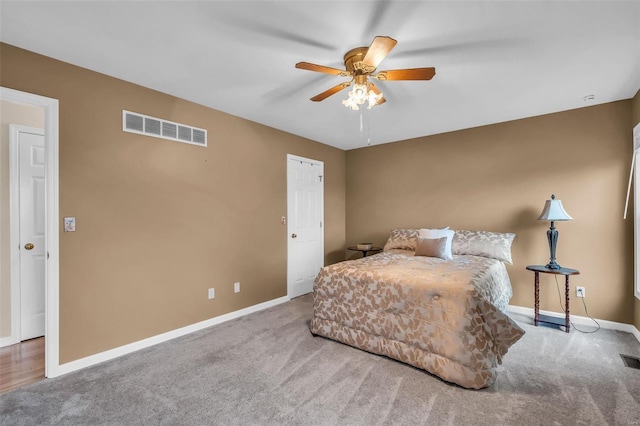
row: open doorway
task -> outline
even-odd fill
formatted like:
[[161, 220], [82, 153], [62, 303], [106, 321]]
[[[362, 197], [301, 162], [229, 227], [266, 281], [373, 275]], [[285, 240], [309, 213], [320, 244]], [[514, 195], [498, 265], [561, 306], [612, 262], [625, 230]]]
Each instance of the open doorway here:
[[[58, 100], [0, 87], [0, 107], [2, 111], [2, 159], [0, 166], [2, 185], [0, 189], [0, 255], [2, 263], [0, 270], [0, 325], [0, 345], [5, 347], [1, 354], [20, 355], [15, 359], [20, 360], [26, 346], [21, 348], [21, 341], [44, 334], [47, 339], [36, 344], [30, 343], [29, 350], [44, 350], [43, 356], [34, 355], [27, 358], [32, 361], [36, 359], [44, 360], [43, 370], [46, 377], [59, 376], [59, 340], [58, 336], [59, 286], [58, 174]], [[15, 148], [27, 141], [32, 148], [23, 156], [41, 165], [41, 174], [33, 174], [28, 178], [37, 181], [30, 195], [38, 194], [42, 196], [39, 200], [42, 217], [36, 220], [36, 229], [28, 238], [39, 238], [39, 240], [24, 242], [16, 238], [16, 202], [11, 197], [11, 187], [20, 177], [14, 172], [21, 167], [10, 167], [11, 159], [9, 152], [12, 131], [17, 138], [21, 131], [24, 140], [19, 143], [14, 140]], [[44, 282], [37, 295], [29, 294], [29, 289], [20, 287], [20, 275], [26, 275], [27, 270], [21, 270], [19, 258], [22, 252], [28, 252], [38, 265], [39, 269], [29, 270], [33, 282]], [[32, 330], [21, 330], [20, 323], [28, 323], [15, 315], [19, 310], [31, 312], [36, 321], [29, 325]], [[25, 307], [20, 301], [38, 301]], [[19, 345], [9, 350], [6, 346]]]

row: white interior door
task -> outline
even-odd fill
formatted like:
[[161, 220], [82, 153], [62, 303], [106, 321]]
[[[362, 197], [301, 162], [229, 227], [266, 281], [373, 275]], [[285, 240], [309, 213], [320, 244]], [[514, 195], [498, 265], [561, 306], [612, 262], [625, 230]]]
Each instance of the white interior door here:
[[312, 292], [314, 279], [324, 264], [323, 192], [323, 163], [319, 161], [288, 155], [287, 179], [288, 205], [288, 294], [291, 298]]
[[19, 222], [20, 304], [20, 340], [25, 340], [45, 335], [45, 271], [46, 265], [45, 252], [45, 175], [44, 134], [42, 130], [18, 126], [12, 126], [12, 136], [17, 139], [19, 173]]

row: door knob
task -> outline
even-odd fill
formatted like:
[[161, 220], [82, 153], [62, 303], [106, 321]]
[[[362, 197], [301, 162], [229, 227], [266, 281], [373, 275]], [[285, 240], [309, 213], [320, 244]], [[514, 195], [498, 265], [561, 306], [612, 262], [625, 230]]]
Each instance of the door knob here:
[[293, 238], [297, 238], [297, 236], [294, 232], [291, 236]]
[[24, 248], [27, 250], [31, 250], [35, 247], [33, 243], [28, 243], [26, 244], [25, 244]]

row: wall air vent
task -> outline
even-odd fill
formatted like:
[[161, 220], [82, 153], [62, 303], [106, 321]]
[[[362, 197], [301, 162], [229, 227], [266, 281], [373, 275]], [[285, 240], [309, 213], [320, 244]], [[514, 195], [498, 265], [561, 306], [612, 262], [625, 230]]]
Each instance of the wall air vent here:
[[202, 129], [149, 116], [129, 111], [123, 110], [123, 131], [134, 133], [186, 143], [207, 147], [207, 130]]

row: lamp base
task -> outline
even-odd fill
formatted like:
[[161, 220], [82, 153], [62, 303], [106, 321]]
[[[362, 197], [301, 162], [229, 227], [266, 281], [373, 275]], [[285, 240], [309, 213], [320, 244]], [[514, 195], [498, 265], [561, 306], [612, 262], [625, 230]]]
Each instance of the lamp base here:
[[554, 261], [553, 261], [546, 265], [545, 266], [546, 268], [555, 270], [560, 269], [561, 269], [561, 266], [559, 265]]
[[547, 232], [547, 236], [550, 250], [550, 260], [546, 267], [546, 268], [554, 270], [560, 269], [562, 267], [556, 263], [556, 258], [555, 256], [556, 252], [556, 248], [558, 237], [558, 232], [554, 225], [554, 221], [550, 221], [550, 228]]

